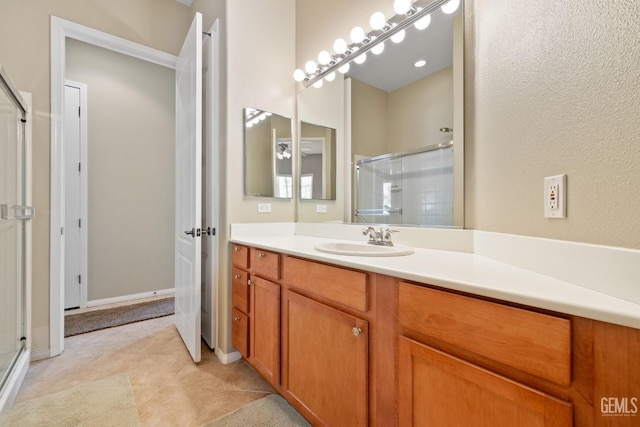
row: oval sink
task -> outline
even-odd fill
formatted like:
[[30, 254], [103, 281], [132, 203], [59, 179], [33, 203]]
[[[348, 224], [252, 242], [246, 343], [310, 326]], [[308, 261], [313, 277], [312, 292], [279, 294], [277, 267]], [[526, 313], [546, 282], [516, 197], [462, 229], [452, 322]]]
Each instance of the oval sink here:
[[333, 242], [328, 242], [326, 243], [321, 243], [314, 246], [315, 250], [322, 252], [340, 255], [377, 257], [388, 256], [400, 256], [414, 254], [414, 249], [404, 246], [380, 246], [368, 244]]

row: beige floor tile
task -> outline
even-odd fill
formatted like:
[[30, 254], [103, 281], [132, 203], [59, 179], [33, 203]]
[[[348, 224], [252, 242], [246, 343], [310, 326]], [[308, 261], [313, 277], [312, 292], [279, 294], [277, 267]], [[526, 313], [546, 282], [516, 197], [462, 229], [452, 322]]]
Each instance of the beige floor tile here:
[[60, 356], [32, 363], [16, 402], [28, 400], [121, 373], [127, 373], [130, 378], [135, 401], [143, 426], [198, 426], [273, 392], [272, 388], [242, 360], [224, 366], [204, 342], [201, 347], [202, 361], [197, 364], [193, 363], [173, 323], [173, 316], [160, 318], [76, 336], [65, 339], [65, 351]]

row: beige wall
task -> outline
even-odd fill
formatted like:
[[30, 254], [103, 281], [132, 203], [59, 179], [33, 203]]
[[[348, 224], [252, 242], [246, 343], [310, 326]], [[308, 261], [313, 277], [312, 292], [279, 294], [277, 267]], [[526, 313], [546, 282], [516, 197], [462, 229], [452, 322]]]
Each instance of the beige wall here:
[[33, 303], [32, 307], [33, 349], [36, 354], [49, 348], [49, 219], [50, 110], [50, 14], [161, 50], [174, 54], [178, 52], [191, 20], [193, 11], [173, 0], [117, 0], [101, 1], [49, 0], [2, 0], [2, 12], [0, 16], [0, 60], [19, 89], [33, 94], [34, 121], [33, 126], [33, 196], [37, 213], [33, 224], [35, 237], [33, 255]]
[[388, 93], [388, 147], [390, 152], [404, 152], [430, 146], [451, 140], [451, 135], [440, 132], [439, 129], [443, 127], [453, 127], [453, 68], [448, 68], [394, 91]]
[[174, 70], [81, 42], [69, 38], [66, 53], [66, 78], [87, 84], [88, 162], [85, 166], [88, 173], [88, 301], [174, 288], [174, 250], [175, 80]]
[[[475, 0], [466, 9], [475, 18], [467, 22], [467, 44], [476, 43], [466, 50], [466, 115], [467, 119], [466, 148], [466, 226], [470, 228], [640, 249], [640, 90], [640, 8], [636, 2], [620, 1], [546, 0], [534, 2], [503, 0]], [[568, 175], [568, 218], [553, 220], [543, 218], [543, 177], [563, 173]]]
[[389, 99], [389, 94], [385, 91], [356, 79], [351, 79], [351, 151], [353, 156], [371, 157], [388, 153], [390, 152], [388, 135]]
[[[229, 224], [243, 222], [274, 222], [295, 220], [295, 203], [293, 199], [277, 199], [245, 198], [243, 190], [243, 130], [242, 109], [248, 106], [265, 110], [287, 117], [295, 117], [295, 83], [292, 77], [294, 66], [295, 38], [295, 0], [272, 0], [268, 2], [260, 0], [227, 0], [225, 13], [226, 47], [228, 54], [225, 70], [226, 97], [223, 101], [226, 107], [226, 134], [223, 141], [225, 148], [225, 190], [220, 234], [219, 285], [218, 302], [219, 338], [218, 347], [224, 352], [232, 352], [230, 314], [231, 304], [228, 233]], [[272, 214], [257, 214], [257, 202], [269, 202], [272, 206]], [[294, 163], [294, 176], [297, 171]]]

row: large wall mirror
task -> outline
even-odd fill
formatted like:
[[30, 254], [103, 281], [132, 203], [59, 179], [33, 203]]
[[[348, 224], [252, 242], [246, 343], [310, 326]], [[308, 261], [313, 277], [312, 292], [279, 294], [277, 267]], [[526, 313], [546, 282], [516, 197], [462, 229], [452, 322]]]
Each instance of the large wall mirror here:
[[[464, 145], [463, 112], [463, 14], [461, 5], [454, 14], [445, 14], [439, 9], [431, 13], [431, 24], [425, 29], [407, 28], [405, 38], [401, 43], [385, 42], [384, 51], [378, 55], [369, 52], [363, 65], [352, 62], [349, 71], [344, 75], [347, 110], [345, 122], [347, 149], [344, 160], [349, 163], [349, 175], [343, 184], [348, 194], [345, 198], [346, 220], [360, 223], [447, 227], [463, 227], [463, 149]], [[321, 88], [306, 88], [302, 93], [323, 91], [326, 86]], [[300, 214], [299, 221], [319, 220], [304, 217]]]
[[285, 117], [255, 108], [244, 108], [243, 112], [244, 122], [244, 151], [245, 157], [244, 182], [245, 196], [254, 197], [293, 198], [292, 155], [293, 151], [292, 138], [292, 122], [290, 118]]

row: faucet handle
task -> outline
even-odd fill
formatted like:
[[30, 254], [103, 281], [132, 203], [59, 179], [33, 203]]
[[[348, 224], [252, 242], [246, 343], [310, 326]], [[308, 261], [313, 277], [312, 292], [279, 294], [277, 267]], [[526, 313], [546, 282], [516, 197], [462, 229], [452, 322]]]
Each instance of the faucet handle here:
[[400, 231], [399, 230], [387, 228], [387, 229], [384, 230], [384, 241], [390, 243], [392, 246], [391, 237], [391, 233], [395, 233]]

